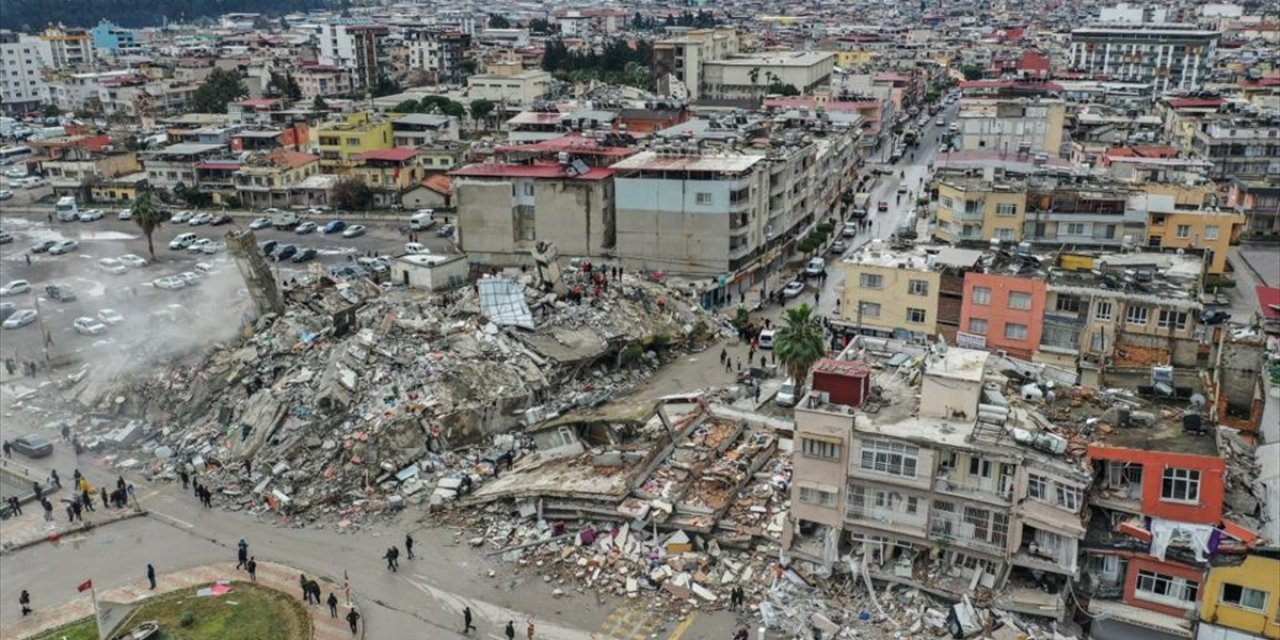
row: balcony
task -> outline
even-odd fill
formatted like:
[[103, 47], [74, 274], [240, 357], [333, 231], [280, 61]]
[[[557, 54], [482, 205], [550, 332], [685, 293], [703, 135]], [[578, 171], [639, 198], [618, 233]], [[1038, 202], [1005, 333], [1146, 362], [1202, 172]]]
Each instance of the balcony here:
[[924, 523], [922, 517], [883, 508], [861, 507], [850, 505], [846, 507], [845, 520], [852, 524], [863, 524], [885, 529], [891, 529], [906, 534], [914, 534], [923, 537]]
[[1006, 478], [1003, 487], [997, 487], [994, 480], [988, 483], [981, 483], [961, 482], [950, 479], [945, 475], [937, 475], [934, 481], [934, 490], [940, 492], [967, 498], [987, 501], [1006, 505], [1011, 503], [1012, 497], [1012, 478]]

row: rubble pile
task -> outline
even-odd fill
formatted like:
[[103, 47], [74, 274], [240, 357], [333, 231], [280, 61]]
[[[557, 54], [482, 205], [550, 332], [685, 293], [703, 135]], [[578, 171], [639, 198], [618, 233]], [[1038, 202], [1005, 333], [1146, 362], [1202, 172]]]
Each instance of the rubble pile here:
[[[597, 405], [649, 378], [670, 350], [660, 348], [712, 330], [715, 320], [665, 285], [628, 277], [596, 295], [569, 301], [533, 287], [532, 276], [516, 276], [512, 305], [527, 305], [537, 324], [533, 330], [503, 326], [485, 313], [476, 287], [434, 297], [398, 289], [385, 290], [366, 280], [336, 281], [320, 276], [286, 291], [286, 312], [263, 316], [245, 330], [245, 339], [216, 347], [199, 361], [120, 380], [90, 404], [89, 417], [76, 423], [77, 410], [63, 413], [89, 449], [126, 451], [107, 458], [121, 467], [139, 467], [152, 478], [174, 478], [185, 467], [232, 509], [276, 510], [301, 522], [332, 515], [344, 528], [363, 515], [426, 500], [440, 502], [468, 489], [532, 449], [530, 438], [504, 435], [514, 428], [580, 407]], [[29, 398], [29, 409], [48, 412], [56, 397]], [[583, 275], [576, 272], [564, 276], [570, 283]]]

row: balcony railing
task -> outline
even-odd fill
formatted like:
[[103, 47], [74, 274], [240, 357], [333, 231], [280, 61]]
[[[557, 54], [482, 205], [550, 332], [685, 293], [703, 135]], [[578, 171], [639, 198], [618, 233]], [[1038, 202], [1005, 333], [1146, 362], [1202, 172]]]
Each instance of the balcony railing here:
[[987, 486], [971, 483], [962, 483], [944, 476], [936, 476], [934, 483], [934, 489], [938, 491], [979, 498], [995, 499], [1007, 503], [1012, 500], [1012, 486], [1003, 487]]

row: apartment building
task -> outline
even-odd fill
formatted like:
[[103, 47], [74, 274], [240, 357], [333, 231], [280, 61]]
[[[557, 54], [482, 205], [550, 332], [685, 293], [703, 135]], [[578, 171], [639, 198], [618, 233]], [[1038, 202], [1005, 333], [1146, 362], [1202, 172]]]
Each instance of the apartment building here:
[[1042, 97], [966, 97], [961, 99], [955, 122], [959, 129], [955, 139], [959, 148], [968, 151], [991, 151], [1006, 155], [1043, 153], [1054, 157], [1063, 152], [1063, 124], [1066, 111], [1065, 103], [1061, 99]]
[[403, 193], [418, 186], [425, 176], [425, 172], [418, 163], [418, 150], [410, 148], [391, 148], [362, 152], [351, 156], [354, 163], [348, 170], [347, 174], [361, 180], [373, 190], [373, 207], [386, 208], [400, 206]]
[[1208, 118], [1201, 121], [1192, 138], [1191, 150], [1194, 155], [1213, 164], [1210, 174], [1211, 178], [1222, 181], [1238, 178], [1246, 180], [1261, 179], [1280, 174], [1280, 115], [1246, 117], [1239, 115]]
[[975, 272], [965, 274], [960, 330], [957, 334], [956, 344], [965, 347], [1002, 351], [1015, 358], [1030, 361], [1039, 350], [1045, 315], [1046, 285], [1044, 280], [997, 272]]
[[[892, 364], [878, 372], [868, 363], [850, 360], [856, 344], [836, 358], [819, 361], [814, 367], [812, 389], [796, 408], [791, 511], [781, 542], [791, 556], [828, 568], [839, 562], [877, 582], [904, 585], [950, 600], [989, 592], [997, 607], [1032, 615], [1062, 619], [1070, 612], [1066, 602], [1067, 583], [1080, 575], [1076, 550], [1086, 531], [1080, 518], [1090, 474], [1078, 461], [1053, 455], [1060, 445], [1054, 436], [1031, 426], [1030, 418], [1009, 408], [1000, 390], [1002, 386], [987, 370], [988, 353], [955, 347], [930, 351], [899, 369]], [[906, 380], [919, 379], [918, 389]]]
[[102, 20], [98, 25], [88, 31], [91, 37], [94, 49], [114, 55], [128, 55], [140, 52], [141, 46], [132, 30], [122, 28], [107, 20]]
[[627, 21], [632, 15], [625, 10], [617, 8], [567, 8], [557, 10], [553, 15], [553, 20], [565, 37], [588, 37], [596, 35], [605, 35], [615, 33], [625, 26]]
[[702, 61], [699, 97], [713, 99], [758, 99], [777, 91], [769, 89], [771, 85], [790, 85], [806, 95], [829, 86], [834, 66], [834, 53], [819, 51], [787, 51], [745, 56], [738, 55], [716, 60]]
[[391, 149], [393, 145], [393, 126], [390, 120], [363, 111], [344, 115], [340, 122], [330, 122], [317, 126], [312, 137], [316, 142], [323, 167], [334, 168], [350, 165], [356, 155], [371, 151]]
[[[656, 41], [653, 46], [653, 73], [657, 83], [657, 93], [681, 99], [695, 100], [702, 97], [703, 75], [703, 62], [721, 60], [739, 52], [740, 43], [735, 28], [689, 29], [677, 37]], [[681, 88], [674, 88], [677, 83]]]
[[940, 276], [936, 258], [920, 247], [902, 251], [887, 249], [878, 240], [857, 251], [838, 264], [837, 268], [843, 269], [846, 283], [839, 306], [839, 320], [857, 334], [896, 338], [921, 342], [931, 339], [937, 322]]
[[300, 66], [293, 74], [304, 99], [313, 100], [318, 97], [335, 97], [349, 95], [353, 90], [353, 86], [351, 74], [346, 68], [330, 65], [313, 64]]
[[0, 113], [23, 113], [37, 110], [49, 100], [49, 90], [43, 75], [44, 65], [40, 55], [40, 43], [36, 38], [6, 30], [0, 30]]
[[93, 187], [99, 183], [139, 172], [142, 168], [136, 152], [113, 148], [106, 135], [92, 136], [71, 136], [42, 140], [36, 148], [43, 158], [39, 163], [47, 178], [55, 196], [73, 196], [82, 201], [90, 201]]
[[531, 69], [511, 75], [503, 76], [486, 74], [469, 76], [466, 80], [468, 95], [471, 99], [487, 99], [499, 104], [506, 108], [523, 108], [531, 106], [546, 95], [552, 82], [551, 73], [538, 69]]
[[94, 62], [94, 51], [93, 38], [87, 30], [78, 28], [65, 28], [60, 25], [53, 25], [45, 29], [38, 38], [43, 42], [42, 52], [46, 57], [45, 61], [48, 66], [60, 70], [73, 70], [91, 67]]
[[1247, 640], [1257, 638], [1280, 639], [1280, 547], [1255, 548], [1240, 561], [1234, 557], [1211, 565], [1204, 583], [1195, 638], [1199, 640]]
[[934, 183], [937, 193], [935, 236], [942, 241], [955, 244], [989, 244], [993, 239], [1012, 246], [1023, 239], [1027, 202], [1028, 183], [1025, 177], [1002, 174], [992, 169], [985, 172], [989, 177], [983, 177], [949, 174], [939, 174]]
[[466, 59], [467, 52], [471, 49], [472, 39], [471, 34], [455, 30], [432, 28], [407, 28], [402, 33], [406, 56], [406, 70], [410, 72], [422, 71], [427, 73], [428, 78], [439, 84], [461, 85], [468, 80], [463, 63]]
[[459, 138], [459, 125], [456, 117], [439, 114], [410, 114], [396, 117], [392, 122], [393, 147], [414, 148], [448, 142], [456, 142]]
[[1264, 179], [1249, 179], [1233, 178], [1230, 183], [1226, 205], [1245, 215], [1245, 229], [1243, 234], [1250, 238], [1263, 239], [1280, 239], [1280, 178], [1274, 175]]
[[351, 71], [353, 89], [363, 89], [375, 85], [389, 64], [389, 54], [386, 49], [386, 39], [389, 33], [389, 28], [379, 25], [322, 24], [318, 28], [319, 50], [319, 61], [322, 65], [340, 67]]
[[1095, 77], [1150, 83], [1158, 94], [1178, 89], [1190, 90], [1199, 88], [1211, 78], [1220, 32], [1198, 29], [1193, 25], [1170, 23], [1142, 23], [1098, 25], [1074, 29], [1071, 34], [1068, 68], [1085, 72]]
[[142, 153], [148, 183], [154, 188], [171, 190], [180, 184], [190, 188], [199, 187], [198, 166], [204, 161], [219, 158], [226, 153], [227, 148], [226, 144], [209, 144], [189, 142], [169, 145], [160, 149]]
[[1035, 182], [1029, 187], [1022, 239], [1040, 245], [1068, 245], [1082, 247], [1116, 248], [1137, 245], [1145, 234], [1146, 212], [1129, 206], [1129, 202], [1134, 190], [1129, 186], [1105, 181], [1049, 179]]
[[1246, 215], [1230, 209], [1177, 206], [1174, 195], [1147, 193], [1131, 199], [1131, 207], [1147, 211], [1146, 235], [1145, 246], [1159, 250], [1190, 250], [1203, 254], [1205, 262], [1205, 274], [1222, 275], [1226, 272], [1228, 253], [1231, 246], [1238, 243], [1241, 234], [1245, 227]]
[[239, 168], [234, 176], [236, 194], [243, 206], [250, 209], [285, 208], [292, 204], [291, 190], [309, 177], [320, 173], [319, 157], [312, 154], [280, 149], [269, 153], [251, 156]]
[[565, 256], [600, 256], [617, 247], [618, 230], [614, 194], [614, 169], [602, 167], [588, 167], [580, 161], [564, 163], [543, 161], [530, 164], [490, 163], [471, 164], [450, 171], [457, 209], [457, 234], [459, 245], [474, 260], [488, 264], [509, 265], [532, 264], [531, 250], [543, 242], [554, 243]]

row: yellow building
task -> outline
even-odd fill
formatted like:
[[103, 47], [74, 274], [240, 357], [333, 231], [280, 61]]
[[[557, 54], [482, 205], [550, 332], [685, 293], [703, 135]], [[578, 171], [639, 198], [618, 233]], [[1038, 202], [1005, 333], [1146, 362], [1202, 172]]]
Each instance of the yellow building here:
[[1199, 199], [1195, 194], [1175, 193], [1168, 195], [1156, 193], [1149, 193], [1139, 199], [1145, 206], [1147, 213], [1145, 244], [1149, 247], [1163, 249], [1206, 250], [1210, 252], [1206, 261], [1206, 274], [1219, 275], [1225, 273], [1230, 246], [1237, 244], [1245, 223], [1245, 215], [1230, 209], [1205, 209], [1198, 204], [1184, 205], [1175, 204], [1181, 195], [1192, 203]]
[[848, 69], [857, 67], [868, 64], [875, 60], [879, 54], [872, 51], [835, 51], [835, 64], [841, 68]]
[[987, 180], [979, 178], [945, 177], [935, 182], [938, 190], [936, 234], [940, 240], [952, 243], [964, 242], [985, 243], [997, 238], [1004, 243], [1015, 243], [1022, 240], [1026, 208], [1026, 190], [1024, 182], [1017, 180]]
[[1217, 566], [1210, 569], [1201, 590], [1200, 620], [1195, 637], [1199, 640], [1233, 640], [1237, 638], [1257, 638], [1280, 639], [1280, 548], [1255, 549], [1239, 566]]
[[372, 151], [384, 150], [393, 148], [392, 122], [388, 119], [380, 120], [371, 118], [367, 112], [347, 114], [341, 123], [328, 123], [316, 128], [313, 135], [317, 142], [322, 165], [328, 167], [349, 166], [355, 155]]
[[933, 267], [931, 258], [921, 249], [905, 251], [893, 251], [869, 244], [838, 265], [845, 273], [845, 286], [839, 306], [840, 318], [843, 323], [863, 334], [896, 337], [906, 339], [926, 339], [934, 333], [937, 322], [937, 309], [940, 275]]
[[320, 172], [318, 158], [311, 154], [279, 149], [267, 154], [250, 158], [233, 176], [237, 194], [244, 207], [253, 209], [288, 206], [290, 202], [290, 190], [304, 182], [307, 178]]

